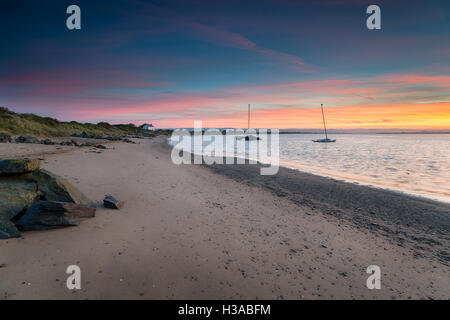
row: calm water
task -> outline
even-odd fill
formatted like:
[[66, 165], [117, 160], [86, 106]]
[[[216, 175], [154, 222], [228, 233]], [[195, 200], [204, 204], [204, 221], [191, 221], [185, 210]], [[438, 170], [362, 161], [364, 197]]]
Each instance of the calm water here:
[[376, 134], [372, 135], [336, 134], [330, 135], [337, 142], [328, 144], [312, 143], [312, 139], [323, 138], [319, 135], [299, 134], [292, 135], [280, 135], [280, 163], [284, 166], [351, 182], [394, 190], [450, 202], [450, 134], [444, 134]]
[[[280, 139], [280, 165], [291, 168], [324, 176], [355, 183], [399, 191], [443, 201], [450, 202], [450, 134], [332, 134], [329, 138], [336, 139], [337, 143], [314, 143], [310, 140], [323, 138], [323, 135], [309, 134], [281, 134]], [[256, 148], [257, 142], [246, 143], [252, 148]], [[226, 153], [232, 155], [232, 150], [227, 148]]]

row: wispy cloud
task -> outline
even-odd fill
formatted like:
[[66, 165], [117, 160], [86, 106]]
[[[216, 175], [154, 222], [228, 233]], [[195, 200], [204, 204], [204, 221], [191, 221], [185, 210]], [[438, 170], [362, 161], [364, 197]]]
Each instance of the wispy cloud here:
[[215, 45], [243, 50], [257, 54], [271, 61], [283, 64], [290, 68], [292, 71], [310, 73], [316, 72], [317, 67], [306, 63], [302, 58], [296, 55], [283, 52], [261, 46], [239, 33], [214, 26], [204, 24], [194, 20], [175, 11], [141, 1], [137, 0], [132, 2], [142, 8], [151, 16], [163, 21], [165, 25], [170, 25], [170, 27], [150, 29], [143, 29], [143, 34], [158, 34], [174, 32], [179, 32], [187, 34], [199, 40]]

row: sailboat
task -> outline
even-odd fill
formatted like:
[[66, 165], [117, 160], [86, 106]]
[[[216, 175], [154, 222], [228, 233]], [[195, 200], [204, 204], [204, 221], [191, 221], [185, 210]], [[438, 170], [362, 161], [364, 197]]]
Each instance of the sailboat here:
[[[247, 135], [244, 137], [238, 137], [239, 140], [244, 139], [246, 141], [250, 141], [261, 140], [261, 138], [253, 136], [254, 135]], [[250, 128], [250, 104], [248, 104], [248, 131]]]
[[327, 143], [336, 142], [336, 140], [334, 140], [328, 139], [326, 126], [324, 114], [323, 108], [323, 104], [321, 104], [321, 108], [323, 120], [325, 136], [325, 139], [311, 140], [314, 142], [323, 143]]

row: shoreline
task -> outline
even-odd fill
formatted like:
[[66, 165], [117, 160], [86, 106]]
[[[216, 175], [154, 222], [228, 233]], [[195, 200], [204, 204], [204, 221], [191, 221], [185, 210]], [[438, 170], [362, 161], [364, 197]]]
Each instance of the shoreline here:
[[[360, 176], [349, 173], [337, 174], [330, 173], [330, 170], [319, 170], [316, 168], [310, 167], [310, 168], [287, 161], [279, 160], [279, 167], [308, 174], [330, 179], [334, 181], [353, 184], [359, 186], [388, 191], [411, 197], [415, 197], [421, 199], [435, 201], [448, 205], [450, 205], [450, 195], [444, 192], [440, 192], [430, 189], [420, 189], [414, 188], [410, 189], [406, 188], [401, 188], [391, 187], [392, 183], [381, 183], [368, 177]], [[249, 159], [262, 165], [270, 165], [270, 163], [264, 162], [258, 159], [239, 156], [234, 156], [234, 159], [244, 159], [248, 162]], [[227, 158], [232, 159], [232, 155], [223, 156], [223, 159]], [[173, 147], [168, 137], [167, 144], [171, 147]]]
[[[280, 165], [278, 173], [272, 176], [265, 176], [260, 174], [260, 168], [268, 165], [261, 162], [250, 164], [246, 157], [246, 164], [235, 164], [238, 157], [234, 157], [234, 165], [215, 164], [209, 165], [203, 163], [200, 166], [239, 182], [255, 187], [267, 190], [278, 197], [286, 199], [296, 204], [305, 205], [313, 209], [318, 208], [327, 215], [337, 217], [353, 224], [358, 228], [379, 232], [394, 238], [402, 245], [407, 241], [413, 241], [421, 249], [427, 248], [433, 257], [437, 258], [443, 263], [448, 266], [450, 262], [450, 253], [448, 249], [450, 245], [450, 203], [400, 191], [374, 186], [366, 185], [338, 179]], [[222, 163], [227, 163], [226, 158], [231, 159], [231, 157], [222, 157]], [[196, 155], [191, 153], [192, 162]], [[168, 149], [173, 147], [167, 142]]]
[[388, 189], [357, 184], [282, 166], [273, 180], [270, 176], [261, 176], [258, 171], [261, 165], [239, 165], [225, 166], [219, 165], [207, 166], [210, 170], [246, 184], [267, 190], [279, 197], [287, 199], [297, 204], [305, 205], [313, 209], [319, 209], [327, 215], [333, 216], [350, 222], [361, 228], [382, 233], [394, 238], [402, 244], [406, 241], [414, 241], [422, 246], [426, 246], [429, 251], [443, 263], [448, 265], [450, 258], [450, 252], [447, 252], [450, 241], [450, 204], [445, 202]]
[[[449, 205], [450, 203], [450, 198], [441, 198], [444, 196], [435, 197], [424, 195], [426, 194], [413, 193], [410, 191], [397, 189], [393, 189], [387, 186], [379, 186], [371, 182], [367, 181], [357, 181], [357, 179], [348, 178], [344, 176], [336, 177], [331, 176], [333, 175], [322, 174], [311, 171], [304, 170], [300, 168], [296, 168], [295, 166], [291, 166], [284, 164], [280, 164], [280, 168], [282, 167], [287, 169], [301, 172], [307, 174], [309, 174], [329, 179], [334, 180], [339, 182], [348, 183], [364, 187], [380, 190], [384, 190], [406, 196], [418, 198], [424, 200], [430, 200]], [[425, 191], [429, 192], [428, 190]]]
[[[112, 143], [100, 154], [77, 149], [61, 154], [43, 154], [43, 167], [67, 179], [99, 205], [106, 193], [126, 202], [124, 207], [115, 211], [98, 207], [96, 217], [84, 221], [77, 227], [37, 232], [23, 232], [23, 238], [0, 241], [0, 264], [6, 264], [0, 270], [0, 299], [297, 299], [448, 299], [448, 262], [439, 254], [449, 242], [448, 219], [439, 219], [437, 212], [448, 210], [446, 206], [377, 190], [369, 191], [364, 187], [280, 168], [279, 174], [267, 180], [259, 174], [258, 165], [238, 166], [173, 165], [170, 159], [170, 148], [162, 137], [140, 140], [141, 144]], [[65, 286], [67, 265], [78, 264], [82, 271], [82, 290], [68, 290]], [[367, 290], [366, 285], [366, 267], [373, 264], [381, 266], [382, 290]], [[413, 204], [410, 219], [399, 211]], [[363, 210], [355, 214], [356, 205]]]

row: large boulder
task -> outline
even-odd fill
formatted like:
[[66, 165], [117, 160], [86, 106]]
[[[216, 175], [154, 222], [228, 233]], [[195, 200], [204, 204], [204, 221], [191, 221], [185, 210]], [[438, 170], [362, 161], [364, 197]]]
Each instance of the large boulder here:
[[0, 175], [10, 175], [21, 174], [29, 172], [36, 170], [40, 168], [40, 160], [32, 159], [9, 159], [5, 160], [0, 160]]
[[35, 201], [38, 196], [37, 191], [36, 184], [32, 181], [28, 179], [28, 176], [22, 176], [24, 177], [4, 178], [6, 177], [0, 178], [0, 239], [4, 239], [12, 237], [17, 237], [21, 235], [12, 222], [10, 221], [15, 217], [21, 213]]
[[32, 180], [26, 179], [26, 175], [24, 180], [22, 177], [6, 178], [0, 178], [0, 217], [10, 220], [18, 214], [27, 207], [33, 203], [37, 196], [37, 191], [36, 184]]
[[0, 143], [10, 143], [12, 140], [11, 136], [7, 134], [4, 133], [0, 133]]
[[96, 208], [91, 206], [69, 203], [46, 201], [37, 201], [24, 213], [16, 223], [16, 225], [21, 231], [44, 230], [79, 225], [81, 218], [94, 217]]
[[16, 238], [21, 236], [20, 232], [12, 222], [8, 220], [0, 218], [0, 239]]
[[32, 173], [32, 178], [36, 181], [38, 189], [43, 195], [46, 200], [51, 201], [67, 202], [72, 203], [88, 205], [92, 205], [92, 202], [83, 194], [79, 190], [73, 186], [66, 180], [50, 172], [45, 170], [37, 170]]
[[32, 136], [19, 136], [16, 140], [16, 142], [21, 143], [26, 143], [39, 144], [40, 142], [41, 141], [37, 138]]

